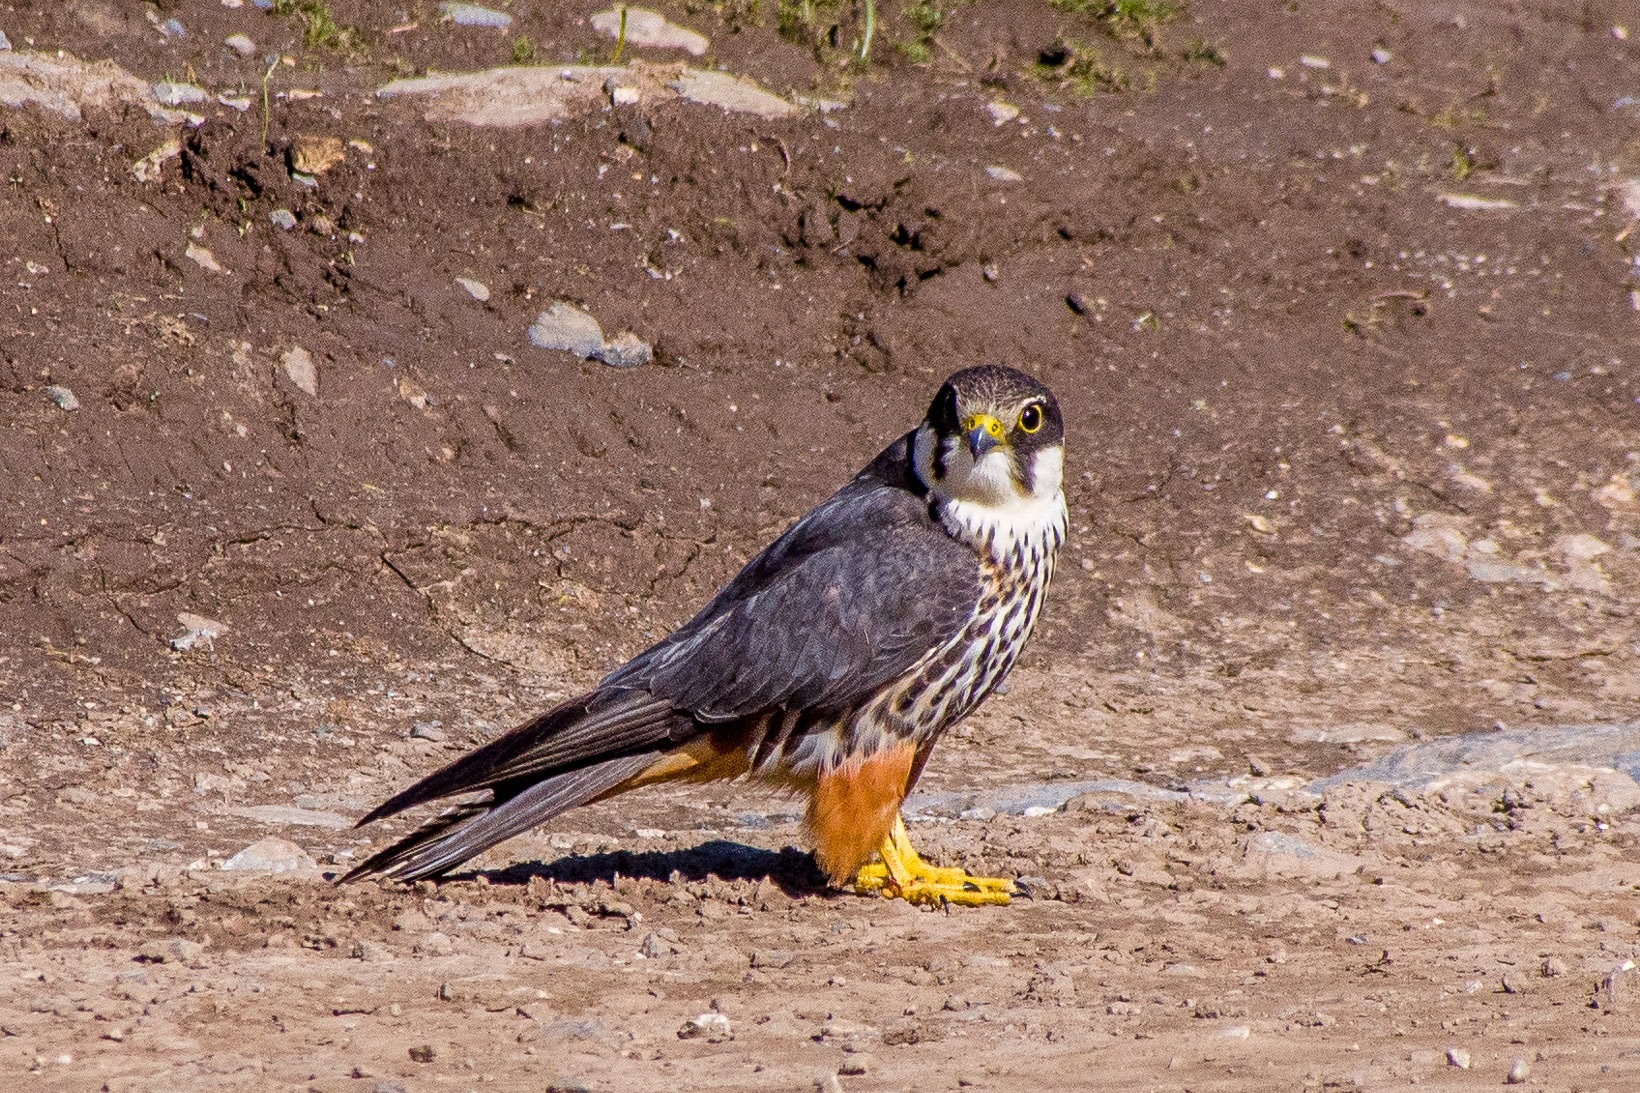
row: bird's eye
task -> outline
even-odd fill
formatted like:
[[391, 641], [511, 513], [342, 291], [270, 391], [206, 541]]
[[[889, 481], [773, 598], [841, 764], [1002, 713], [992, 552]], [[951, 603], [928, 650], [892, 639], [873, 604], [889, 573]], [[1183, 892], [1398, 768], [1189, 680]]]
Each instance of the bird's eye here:
[[1043, 421], [1041, 407], [1037, 404], [1033, 403], [1028, 405], [1021, 411], [1018, 421], [1019, 428], [1026, 433], [1034, 433], [1041, 428]]

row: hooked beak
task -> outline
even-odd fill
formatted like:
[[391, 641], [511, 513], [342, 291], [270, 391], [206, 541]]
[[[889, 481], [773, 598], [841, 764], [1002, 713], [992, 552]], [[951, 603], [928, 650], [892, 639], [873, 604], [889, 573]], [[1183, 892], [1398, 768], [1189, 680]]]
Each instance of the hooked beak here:
[[981, 413], [973, 415], [963, 421], [961, 427], [972, 456], [976, 463], [984, 457], [988, 452], [1004, 443], [1005, 432], [1002, 423], [995, 416]]

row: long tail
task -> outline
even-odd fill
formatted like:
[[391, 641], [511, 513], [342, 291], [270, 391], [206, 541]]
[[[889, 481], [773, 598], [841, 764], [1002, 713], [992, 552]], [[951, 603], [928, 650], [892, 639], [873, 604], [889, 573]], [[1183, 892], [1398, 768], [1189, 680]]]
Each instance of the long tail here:
[[601, 691], [570, 700], [441, 769], [384, 802], [358, 822], [361, 826], [424, 802], [485, 790], [491, 791], [490, 799], [462, 803], [366, 860], [340, 879], [342, 883], [375, 874], [410, 880], [440, 875], [491, 847], [569, 809], [605, 795], [644, 773], [667, 753], [702, 731], [699, 723], [643, 691]]

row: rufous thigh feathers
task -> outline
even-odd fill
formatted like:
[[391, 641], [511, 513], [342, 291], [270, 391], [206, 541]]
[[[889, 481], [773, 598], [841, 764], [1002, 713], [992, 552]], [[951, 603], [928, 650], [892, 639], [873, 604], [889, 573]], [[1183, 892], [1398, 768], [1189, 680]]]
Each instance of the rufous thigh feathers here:
[[846, 763], [818, 777], [806, 813], [805, 824], [814, 842], [817, 863], [833, 884], [843, 886], [852, 883], [860, 868], [870, 860], [892, 828], [900, 806], [908, 790], [910, 774], [916, 758], [916, 747], [909, 742]]

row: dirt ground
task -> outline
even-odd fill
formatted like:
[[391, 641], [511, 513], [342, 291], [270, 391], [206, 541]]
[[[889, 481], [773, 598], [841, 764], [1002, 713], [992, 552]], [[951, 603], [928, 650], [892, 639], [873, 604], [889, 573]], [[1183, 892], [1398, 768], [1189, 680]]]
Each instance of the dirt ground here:
[[[1623, 2], [1199, 1], [1154, 27], [1088, 3], [877, 4], [870, 63], [855, 61], [865, 6], [687, 1], [658, 7], [711, 40], [704, 58], [626, 42], [620, 64], [721, 67], [801, 106], [785, 118], [734, 112], [661, 94], [513, 129], [465, 124], [378, 89], [393, 79], [514, 64], [615, 63], [586, 6], [511, 0], [508, 29], [457, 25], [432, 3], [0, 2], [1, 63], [57, 64], [115, 89], [76, 105], [0, 105], [0, 1073], [36, 1090], [1291, 1090], [1640, 1088], [1640, 761], [1532, 761], [1416, 785], [1340, 774], [1419, 742], [1640, 722], [1640, 11]], [[576, 812], [494, 851], [448, 884], [332, 886], [326, 879], [394, 832], [349, 826], [370, 803], [606, 671], [689, 615], [753, 552], [916, 420], [946, 372], [989, 360], [1029, 369], [1055, 387], [1068, 416], [1072, 537], [1038, 640], [999, 696], [936, 751], [911, 831], [931, 858], [1025, 879], [1033, 899], [946, 914], [821, 889], [788, 803], [734, 785], [648, 793]], [[626, 370], [531, 345], [529, 324], [559, 299], [653, 345], [653, 362]], [[267, 836], [294, 841], [313, 861], [283, 876], [221, 867]], [[150, 82], [206, 88], [178, 119], [150, 100]]]

